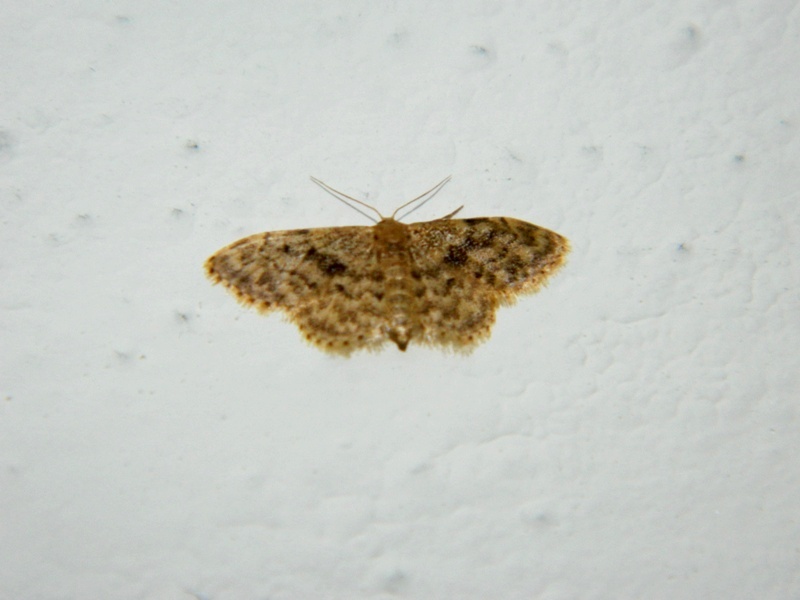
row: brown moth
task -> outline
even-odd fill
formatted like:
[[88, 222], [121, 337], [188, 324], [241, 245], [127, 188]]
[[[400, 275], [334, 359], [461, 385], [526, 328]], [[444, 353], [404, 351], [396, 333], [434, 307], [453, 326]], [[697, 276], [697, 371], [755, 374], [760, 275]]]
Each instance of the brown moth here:
[[563, 263], [570, 247], [567, 239], [552, 231], [511, 217], [450, 218], [458, 211], [433, 221], [404, 224], [394, 218], [398, 211], [426, 196], [432, 197], [450, 178], [401, 207], [390, 217], [384, 217], [372, 207], [311, 178], [342, 201], [350, 200], [374, 210], [381, 218], [374, 226], [346, 226], [259, 233], [242, 239], [218, 251], [205, 262], [205, 269], [212, 281], [226, 285], [242, 303], [264, 312], [279, 310], [298, 326], [307, 340], [325, 351], [346, 355], [361, 349], [377, 349], [390, 340], [403, 352], [411, 342], [468, 351], [489, 337], [498, 305], [513, 303], [518, 295], [536, 292]]

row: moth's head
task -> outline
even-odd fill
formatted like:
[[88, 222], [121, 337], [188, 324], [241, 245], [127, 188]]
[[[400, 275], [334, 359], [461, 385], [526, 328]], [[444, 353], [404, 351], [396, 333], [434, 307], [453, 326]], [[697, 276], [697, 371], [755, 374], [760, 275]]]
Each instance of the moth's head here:
[[375, 240], [388, 247], [404, 247], [408, 244], [409, 240], [408, 226], [390, 217], [384, 218], [374, 226], [374, 234]]

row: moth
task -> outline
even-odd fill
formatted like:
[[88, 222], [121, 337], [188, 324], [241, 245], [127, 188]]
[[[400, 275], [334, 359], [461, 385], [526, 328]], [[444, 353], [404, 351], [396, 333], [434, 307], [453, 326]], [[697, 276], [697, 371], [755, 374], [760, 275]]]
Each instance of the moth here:
[[214, 283], [222, 283], [243, 303], [264, 312], [280, 311], [299, 327], [306, 340], [327, 352], [346, 355], [361, 349], [378, 349], [390, 340], [403, 352], [412, 343], [469, 351], [489, 337], [498, 306], [512, 304], [519, 295], [537, 292], [550, 276], [563, 265], [570, 247], [567, 238], [542, 227], [510, 217], [452, 218], [461, 208], [437, 220], [405, 224], [395, 218], [399, 211], [424, 198], [431, 199], [450, 178], [400, 207], [389, 217], [383, 217], [374, 207], [337, 191], [318, 180], [311, 179], [343, 202], [352, 201], [375, 212], [379, 218], [374, 226], [350, 226], [266, 232], [248, 236], [214, 253], [205, 263], [206, 273]]

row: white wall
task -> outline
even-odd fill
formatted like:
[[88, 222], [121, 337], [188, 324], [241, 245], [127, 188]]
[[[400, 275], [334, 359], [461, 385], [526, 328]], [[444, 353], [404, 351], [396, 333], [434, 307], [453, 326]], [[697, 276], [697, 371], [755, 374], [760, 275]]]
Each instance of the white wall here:
[[[0, 599], [142, 599], [577, 598], [787, 598], [800, 596], [798, 293], [800, 15], [794, 2], [568, 2], [547, 0], [219, 2], [12, 2], [0, 21], [0, 549]], [[568, 265], [543, 292], [500, 311], [492, 339], [466, 358], [420, 347], [334, 359], [305, 344], [291, 324], [246, 310], [202, 275], [205, 256], [244, 235], [265, 230], [367, 223], [308, 182], [311, 174], [388, 212], [450, 174], [454, 180], [413, 218], [428, 221], [465, 203], [461, 216], [508, 215], [531, 221], [566, 234], [575, 246]]]

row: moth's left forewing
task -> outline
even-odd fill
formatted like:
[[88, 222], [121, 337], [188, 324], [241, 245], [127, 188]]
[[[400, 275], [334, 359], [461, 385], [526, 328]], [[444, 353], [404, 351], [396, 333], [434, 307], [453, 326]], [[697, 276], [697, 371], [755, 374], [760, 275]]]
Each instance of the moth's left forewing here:
[[214, 281], [223, 284], [243, 303], [265, 312], [278, 309], [297, 325], [308, 341], [329, 352], [347, 354], [361, 348], [378, 348], [383, 342], [383, 321], [376, 303], [381, 291], [373, 245], [372, 227], [336, 227], [261, 233], [242, 239], [212, 255], [206, 262], [207, 275]]

